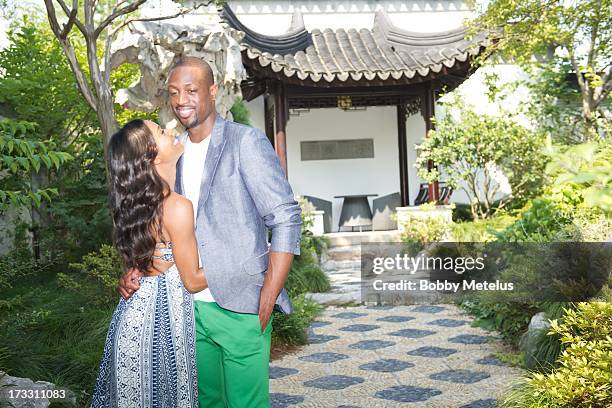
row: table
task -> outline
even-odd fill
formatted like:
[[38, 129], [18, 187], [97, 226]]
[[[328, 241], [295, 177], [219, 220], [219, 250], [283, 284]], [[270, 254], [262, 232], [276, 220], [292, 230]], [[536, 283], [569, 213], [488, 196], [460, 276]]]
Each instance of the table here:
[[372, 212], [367, 197], [372, 196], [378, 196], [378, 194], [359, 194], [357, 195], [342, 195], [334, 196], [334, 198], [343, 198], [342, 208], [339, 223], [338, 232], [343, 227], [351, 227], [352, 232], [354, 227], [359, 227], [359, 231], [361, 232], [363, 227], [372, 227]]

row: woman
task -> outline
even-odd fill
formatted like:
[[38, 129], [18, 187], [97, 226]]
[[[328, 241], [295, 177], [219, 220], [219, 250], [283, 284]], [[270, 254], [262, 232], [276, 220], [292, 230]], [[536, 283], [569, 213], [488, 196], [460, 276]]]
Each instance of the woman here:
[[197, 407], [197, 378], [195, 358], [195, 335], [192, 297], [190, 293], [201, 291], [207, 287], [203, 271], [199, 267], [192, 206], [189, 200], [173, 192], [177, 161], [185, 148], [170, 134], [151, 121], [133, 120], [113, 135], [108, 146], [108, 160], [111, 206], [114, 228], [114, 240], [126, 268], [138, 268], [146, 274], [140, 281], [140, 289], [128, 300], [121, 299], [112, 317], [92, 401], [92, 407]]

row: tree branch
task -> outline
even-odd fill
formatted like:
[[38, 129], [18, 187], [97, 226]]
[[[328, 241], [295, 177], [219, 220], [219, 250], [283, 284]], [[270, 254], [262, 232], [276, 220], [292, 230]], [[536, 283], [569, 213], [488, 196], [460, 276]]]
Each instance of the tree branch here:
[[602, 78], [602, 82], [603, 84], [600, 91], [596, 94], [594, 99], [595, 107], [600, 106], [598, 105], [606, 99], [612, 89], [612, 81], [611, 74], [612, 70], [609, 65], [606, 71]]
[[[85, 34], [85, 28], [81, 21], [76, 18], [76, 17], [78, 10], [78, 0], [73, 0], [73, 5], [72, 10], [69, 9], [66, 4], [63, 0], [57, 0], [58, 3], [64, 12], [69, 18], [70, 21], [70, 19], [72, 14], [74, 13], [74, 20], [73, 22], [82, 33]], [[70, 32], [68, 31], [65, 33], [67, 34]]]
[[[595, 57], [596, 44], [599, 27], [600, 20], [598, 12], [595, 25], [591, 27], [590, 43], [589, 43], [587, 55], [587, 66], [593, 66], [593, 62]], [[596, 10], [599, 10], [601, 7], [601, 1], [599, 1]]]
[[140, 6], [146, 2], [146, 0], [137, 0], [137, 1], [119, 9], [115, 10], [114, 12], [101, 22], [99, 26], [95, 29], [93, 37], [97, 39], [103, 30], [110, 24], [118, 18], [123, 15], [131, 13], [137, 10]]
[[191, 9], [184, 9], [172, 15], [163, 16], [159, 17], [145, 18], [139, 18], [129, 19], [113, 30], [110, 35], [113, 36], [119, 31], [126, 26], [133, 22], [141, 21], [142, 22], [160, 21], [165, 20], [176, 18], [181, 16], [187, 14], [192, 11], [204, 4], [201, 4]]
[[87, 82], [77, 58], [76, 53], [68, 37], [64, 38], [61, 38], [62, 31], [57, 20], [57, 17], [55, 9], [51, 0], [44, 0], [47, 11], [48, 19], [52, 30], [54, 34], [58, 39], [61, 46], [68, 59], [71, 69], [75, 75], [79, 89], [92, 109], [97, 112], [97, 103], [92, 91]]
[[571, 64], [575, 71], [578, 84], [580, 88], [583, 99], [585, 101], [588, 99], [587, 86], [581, 73], [580, 68], [576, 60], [574, 51], [572, 47], [568, 47], [568, 53], [570, 56]]
[[[72, 9], [68, 15], [68, 20], [63, 29], [60, 35], [60, 39], [65, 39], [70, 32], [72, 28], [76, 21], [76, 18], [78, 9], [78, 0], [73, 0], [73, 4]], [[63, 0], [59, 0], [60, 3]]]

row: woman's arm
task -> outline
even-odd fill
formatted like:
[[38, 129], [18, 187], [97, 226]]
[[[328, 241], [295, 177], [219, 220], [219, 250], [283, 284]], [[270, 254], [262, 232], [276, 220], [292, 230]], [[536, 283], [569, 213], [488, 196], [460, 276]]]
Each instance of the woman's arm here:
[[173, 257], [183, 284], [190, 293], [200, 292], [208, 287], [203, 268], [199, 268], [199, 257], [194, 229], [193, 207], [190, 201], [184, 197], [177, 196], [168, 198], [169, 201], [164, 212], [164, 224], [169, 233], [173, 247]]

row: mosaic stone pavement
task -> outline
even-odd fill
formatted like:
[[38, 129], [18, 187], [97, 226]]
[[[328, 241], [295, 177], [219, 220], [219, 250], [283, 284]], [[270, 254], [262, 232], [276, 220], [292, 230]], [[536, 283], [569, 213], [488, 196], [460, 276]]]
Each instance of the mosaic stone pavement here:
[[481, 408], [494, 407], [496, 400], [521, 373], [520, 369], [506, 366], [494, 357], [493, 353], [502, 349], [501, 343], [488, 332], [470, 326], [471, 318], [452, 305], [419, 306], [327, 308], [310, 327], [309, 334], [311, 344], [270, 364], [271, 408], [309, 407], [352, 408], [401, 407]]

